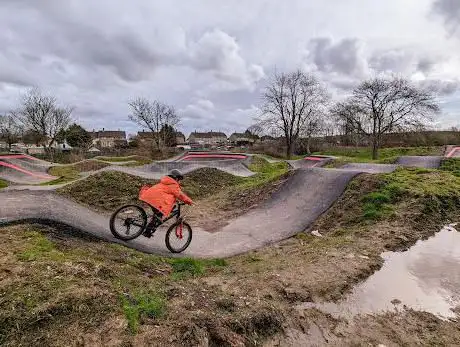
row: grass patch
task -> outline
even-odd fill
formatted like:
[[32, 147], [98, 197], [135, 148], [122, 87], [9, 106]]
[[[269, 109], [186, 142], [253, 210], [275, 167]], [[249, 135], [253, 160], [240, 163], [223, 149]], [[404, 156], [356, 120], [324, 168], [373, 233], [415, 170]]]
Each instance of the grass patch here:
[[250, 170], [256, 173], [256, 175], [245, 179], [240, 186], [244, 188], [256, 187], [270, 182], [277, 179], [288, 172], [289, 166], [286, 162], [282, 161], [280, 162], [270, 163], [261, 156], [254, 156], [250, 165], [249, 166]]
[[48, 171], [49, 174], [56, 177], [60, 177], [55, 180], [48, 182], [43, 183], [40, 185], [52, 185], [61, 184], [73, 181], [79, 178], [80, 176], [80, 171], [73, 165], [64, 166], [57, 166], [51, 167]]
[[173, 270], [172, 275], [172, 279], [181, 279], [189, 277], [196, 277], [204, 274], [208, 270], [227, 266], [227, 262], [223, 259], [205, 260], [189, 258], [171, 258], [166, 261], [171, 265]]
[[338, 163], [329, 163], [327, 167], [338, 167], [339, 164], [343, 165], [352, 162], [370, 162], [390, 164], [395, 162], [399, 156], [434, 156], [442, 154], [442, 147], [406, 147], [384, 148], [379, 150], [379, 160], [372, 160], [372, 150], [366, 146], [365, 148], [359, 147], [337, 147], [325, 151], [314, 153], [315, 154], [338, 156]]
[[28, 245], [26, 249], [21, 252], [17, 254], [18, 260], [27, 262], [46, 259], [51, 260], [63, 260], [63, 254], [55, 249], [54, 244], [39, 232], [30, 231], [25, 235], [27, 240]]
[[433, 208], [439, 212], [446, 207], [449, 211], [451, 206], [445, 205], [460, 203], [458, 193], [460, 190], [460, 179], [449, 173], [441, 172], [434, 170], [414, 168], [398, 168], [395, 172], [387, 174], [380, 175], [380, 181], [378, 189], [366, 195], [362, 198], [363, 206], [363, 219], [373, 220], [391, 216], [394, 210], [394, 205], [402, 200], [406, 200], [412, 198], [420, 199], [425, 203], [424, 210]]
[[0, 179], [0, 189], [2, 189], [8, 187], [8, 182], [4, 180]]
[[166, 308], [166, 303], [164, 298], [155, 293], [150, 293], [148, 294], [143, 294], [125, 295], [121, 296], [122, 308], [130, 330], [132, 334], [136, 334], [140, 325], [145, 318], [154, 319], [158, 319], [164, 315]]
[[442, 161], [440, 169], [444, 171], [446, 171], [450, 172], [455, 175], [455, 176], [460, 177], [460, 158], [450, 158]]

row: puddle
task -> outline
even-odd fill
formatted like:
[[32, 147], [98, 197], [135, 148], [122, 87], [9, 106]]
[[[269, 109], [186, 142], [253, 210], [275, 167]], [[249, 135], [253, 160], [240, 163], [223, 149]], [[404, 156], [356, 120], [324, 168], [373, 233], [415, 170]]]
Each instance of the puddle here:
[[418, 242], [406, 252], [386, 252], [382, 254], [385, 262], [382, 268], [363, 283], [354, 288], [352, 292], [344, 301], [337, 303], [305, 303], [298, 306], [299, 309], [316, 308], [337, 317], [350, 318], [358, 314], [378, 313], [384, 311], [392, 311], [406, 307], [416, 310], [429, 312], [443, 319], [456, 317], [453, 308], [460, 306], [460, 232], [456, 231], [452, 225], [444, 228], [434, 236], [427, 240]]

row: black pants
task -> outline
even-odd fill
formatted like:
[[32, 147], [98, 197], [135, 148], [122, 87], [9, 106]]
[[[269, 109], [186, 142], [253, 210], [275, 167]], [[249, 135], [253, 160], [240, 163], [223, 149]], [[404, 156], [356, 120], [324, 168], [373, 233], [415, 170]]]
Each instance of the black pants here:
[[153, 213], [156, 218], [154, 220], [154, 226], [157, 227], [162, 224], [163, 215], [160, 211], [153, 207], [152, 206]]

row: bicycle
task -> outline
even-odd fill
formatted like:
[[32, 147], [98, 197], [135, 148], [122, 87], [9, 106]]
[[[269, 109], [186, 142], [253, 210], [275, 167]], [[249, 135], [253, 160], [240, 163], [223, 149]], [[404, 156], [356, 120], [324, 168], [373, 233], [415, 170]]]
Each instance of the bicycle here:
[[[158, 217], [153, 207], [149, 205], [152, 210], [152, 217], [148, 216], [144, 208], [138, 205], [132, 204], [122, 206], [113, 213], [110, 219], [110, 230], [115, 237], [124, 241], [132, 240], [142, 235], [148, 234], [153, 235], [160, 226], [176, 216], [176, 221], [169, 227], [166, 233], [165, 240], [166, 246], [171, 253], [180, 253], [187, 249], [191, 242], [192, 238], [192, 229], [190, 225], [184, 221], [184, 218], [181, 214], [181, 206], [186, 204], [178, 202], [172, 212], [167, 218], [163, 220]], [[121, 226], [125, 228], [124, 233], [119, 232], [116, 227], [116, 221], [121, 221]], [[175, 247], [174, 242], [178, 240], [180, 241], [184, 240], [185, 244], [180, 247]], [[133, 226], [137, 228], [133, 233], [130, 232]], [[125, 212], [126, 217], [122, 216]]]

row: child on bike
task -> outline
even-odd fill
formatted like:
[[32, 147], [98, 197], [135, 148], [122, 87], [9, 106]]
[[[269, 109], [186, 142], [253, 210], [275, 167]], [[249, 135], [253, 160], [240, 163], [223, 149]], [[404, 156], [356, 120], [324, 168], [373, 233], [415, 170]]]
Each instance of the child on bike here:
[[[193, 202], [181, 189], [180, 183], [184, 178], [183, 174], [178, 170], [174, 169], [168, 175], [161, 178], [160, 183], [150, 187], [141, 190], [139, 194], [139, 200], [143, 201], [153, 207], [155, 213], [158, 218], [158, 222], [156, 226], [160, 225], [163, 218], [169, 216], [173, 210], [177, 200], [179, 200], [189, 205], [193, 205]], [[146, 235], [147, 237], [151, 236], [151, 230], [148, 230]]]

